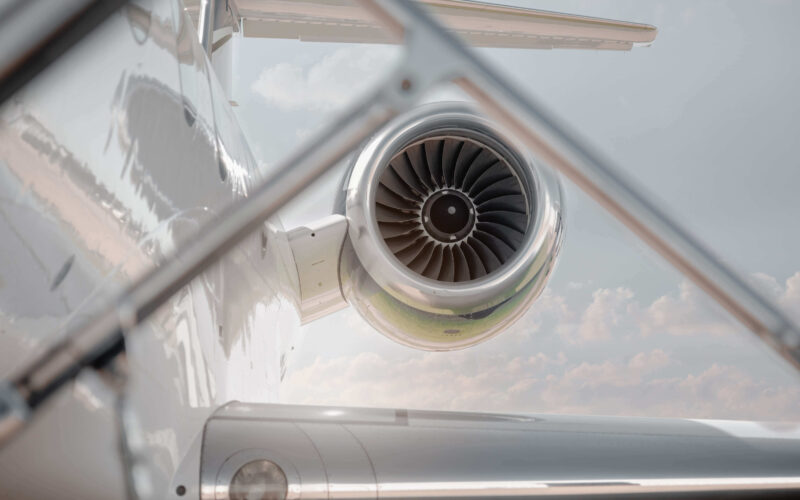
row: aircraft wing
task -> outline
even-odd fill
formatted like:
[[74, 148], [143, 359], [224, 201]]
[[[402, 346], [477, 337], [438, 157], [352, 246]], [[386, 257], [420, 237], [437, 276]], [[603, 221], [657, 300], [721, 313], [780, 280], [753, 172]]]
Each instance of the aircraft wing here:
[[[629, 50], [635, 45], [651, 43], [656, 38], [657, 28], [648, 25], [463, 0], [421, 0], [442, 22], [470, 44], [477, 47], [527, 48], [546, 49], [561, 48], [580, 49]], [[351, 0], [237, 0], [232, 3], [233, 16], [240, 19], [244, 36], [249, 37], [296, 39], [307, 41], [336, 42], [391, 43], [383, 27], [374, 20], [367, 11]], [[189, 4], [186, 9], [193, 18], [197, 15], [198, 6]]]
[[202, 446], [200, 491], [217, 492], [216, 498], [242, 498], [251, 491], [293, 492], [291, 498], [465, 498], [476, 500], [511, 498], [738, 498], [787, 498], [800, 487], [798, 468], [800, 461], [800, 436], [796, 425], [670, 419], [552, 415], [512, 415], [433, 411], [231, 403], [218, 410], [206, 423]]

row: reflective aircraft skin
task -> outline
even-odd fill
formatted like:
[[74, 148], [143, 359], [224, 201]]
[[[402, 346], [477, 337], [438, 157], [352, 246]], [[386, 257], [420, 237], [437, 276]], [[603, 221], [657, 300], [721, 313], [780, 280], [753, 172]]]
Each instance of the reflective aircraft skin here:
[[[77, 320], [152, 265], [260, 180], [257, 165], [197, 39], [196, 30], [177, 2], [138, 2], [122, 9], [1, 108], [0, 117], [0, 309], [0, 366], [5, 377], [38, 352], [69, 322]], [[212, 410], [229, 400], [275, 401], [286, 357], [300, 325], [286, 289], [292, 285], [290, 254], [279, 221], [274, 220], [170, 300], [126, 346], [133, 374], [129, 393], [143, 429], [147, 452], [155, 465], [152, 479], [154, 491], [165, 492], [175, 470]], [[39, 423], [0, 454], [0, 498], [111, 498], [120, 496], [121, 473], [115, 452], [113, 422], [99, 381], [86, 377], [60, 397]]]
[[[502, 416], [383, 410], [314, 409], [275, 405], [288, 358], [299, 339], [300, 323], [296, 309], [299, 284], [289, 240], [279, 220], [275, 218], [169, 300], [125, 342], [130, 374], [126, 395], [138, 421], [137, 462], [145, 468], [139, 492], [146, 498], [227, 498], [214, 489], [228, 457], [244, 449], [277, 447], [276, 455], [295, 464], [286, 470], [289, 481], [304, 479], [304, 487], [289, 491], [296, 498], [327, 498], [427, 496], [434, 485], [442, 485], [448, 496], [528, 496], [534, 493], [585, 494], [603, 478], [607, 494], [631, 493], [623, 488], [645, 484], [624, 478], [648, 478], [667, 492], [674, 477], [727, 478], [729, 486], [747, 475], [774, 475], [780, 488], [800, 487], [800, 434], [796, 429], [693, 421], [549, 416]], [[234, 201], [245, 196], [263, 177], [181, 2], [140, 0], [122, 8], [0, 108], [0, 375], [7, 377], [63, 332], [181, 245]], [[63, 391], [35, 423], [0, 452], [0, 498], [123, 498], [123, 471], [118, 455], [112, 396], [99, 375], [85, 372], [70, 389]], [[338, 496], [334, 495], [335, 459], [356, 454], [342, 474]], [[471, 462], [470, 435], [486, 456]], [[370, 481], [358, 480], [362, 465]], [[317, 450], [302, 456], [310, 442]]]

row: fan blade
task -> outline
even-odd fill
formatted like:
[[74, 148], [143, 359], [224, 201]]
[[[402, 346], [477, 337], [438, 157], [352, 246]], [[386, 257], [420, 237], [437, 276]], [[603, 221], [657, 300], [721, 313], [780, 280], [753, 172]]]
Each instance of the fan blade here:
[[500, 224], [513, 229], [523, 234], [526, 232], [528, 221], [527, 215], [516, 212], [498, 210], [494, 211], [483, 212], [478, 215], [478, 222], [489, 222], [497, 224]]
[[523, 214], [527, 214], [524, 195], [520, 194], [514, 194], [512, 195], [507, 195], [491, 199], [480, 204], [479, 203], [478, 209], [479, 215], [485, 212], [498, 211], [506, 211], [515, 212]]
[[430, 192], [433, 188], [430, 172], [427, 163], [426, 155], [424, 149], [423, 144], [417, 144], [406, 149], [405, 154], [409, 161], [415, 175], [420, 184], [425, 188], [425, 193]]
[[405, 198], [392, 191], [383, 184], [379, 184], [376, 193], [376, 202], [386, 207], [398, 210], [405, 211], [418, 212], [419, 210], [417, 201], [412, 201]]
[[454, 186], [457, 188], [461, 188], [467, 171], [470, 166], [483, 149], [469, 141], [465, 141], [463, 146], [460, 151], [454, 169]]
[[503, 225], [491, 223], [479, 222], [476, 226], [477, 230], [487, 233], [499, 239], [509, 247], [512, 251], [512, 253], [521, 246], [524, 234], [517, 231], [509, 227]]
[[442, 260], [441, 269], [437, 278], [440, 281], [451, 282], [455, 282], [455, 265], [452, 247], [444, 247]]
[[404, 265], [409, 266], [411, 262], [415, 260], [424, 249], [429, 240], [425, 236], [421, 236], [410, 245], [403, 249], [395, 253], [395, 255]]
[[437, 243], [434, 247], [432, 255], [422, 274], [427, 277], [433, 279], [437, 279], [440, 273], [442, 268], [443, 256], [443, 246]]
[[464, 142], [449, 138], [444, 140], [444, 145], [442, 155], [442, 162], [444, 179], [447, 187], [455, 187], [454, 183], [455, 175], [454, 171], [456, 162], [464, 145]]
[[406, 235], [418, 228], [418, 225], [405, 223], [393, 223], [379, 222], [379, 228], [383, 238], [394, 238], [399, 236]]
[[479, 205], [483, 202], [494, 198], [498, 198], [502, 196], [518, 194], [521, 195], [522, 192], [518, 182], [514, 177], [498, 181], [485, 189], [475, 196], [474, 199], [475, 203]]
[[509, 178], [513, 178], [513, 175], [505, 164], [501, 162], [497, 162], [485, 170], [480, 177], [476, 179], [469, 191], [470, 196], [475, 196], [496, 182]]
[[[395, 256], [408, 249], [418, 241], [420, 241], [420, 236], [422, 236], [422, 230], [413, 230], [409, 232], [395, 237], [388, 237], [384, 235], [384, 240], [392, 252]], [[421, 241], [427, 241], [424, 237]]]
[[[451, 249], [454, 259], [454, 266], [455, 268], [454, 273], [456, 282], [461, 282], [468, 281], [472, 278], [469, 264], [465, 255], [460, 246], [453, 246]], [[476, 260], [477, 256], [475, 256]]]
[[497, 257], [500, 263], [505, 263], [514, 253], [514, 249], [509, 246], [499, 238], [489, 233], [478, 230], [476, 230], [473, 234], [476, 240], [478, 240], [485, 244]]
[[376, 218], [378, 222], [387, 222], [391, 223], [402, 222], [419, 222], [419, 217], [417, 214], [386, 207], [378, 202], [376, 205]]
[[500, 161], [496, 155], [491, 151], [487, 149], [482, 149], [471, 165], [469, 167], [465, 175], [463, 183], [463, 189], [469, 192], [471, 188], [476, 180], [489, 169]]
[[407, 154], [403, 153], [395, 158], [390, 165], [392, 169], [410, 189], [414, 191], [419, 199], [424, 199], [427, 194], [427, 190], [425, 186], [421, 184], [412, 166], [409, 158]]
[[486, 244], [474, 237], [469, 237], [467, 241], [471, 248], [480, 259], [487, 274], [500, 267], [502, 263], [497, 256]]
[[435, 245], [432, 241], [428, 241], [423, 247], [416, 257], [406, 265], [411, 269], [419, 274], [423, 274], [425, 269], [430, 261], [434, 250]]
[[434, 187], [439, 188], [445, 186], [442, 168], [442, 159], [444, 142], [443, 140], [427, 141], [424, 146], [427, 163], [430, 170], [430, 175], [431, 179], [434, 184]]
[[420, 193], [419, 193], [409, 185], [403, 177], [399, 175], [394, 165], [390, 165], [381, 177], [380, 182], [387, 190], [392, 192], [397, 196], [401, 197], [412, 203], [418, 203], [421, 199]]

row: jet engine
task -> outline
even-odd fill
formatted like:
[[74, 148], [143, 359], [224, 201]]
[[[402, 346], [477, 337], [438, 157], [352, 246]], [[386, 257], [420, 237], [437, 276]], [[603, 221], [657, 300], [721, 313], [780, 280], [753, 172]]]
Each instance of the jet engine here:
[[556, 175], [548, 169], [540, 168], [513, 139], [467, 104], [439, 104], [421, 107], [397, 119], [372, 138], [356, 156], [344, 185], [344, 215], [347, 220], [347, 234], [343, 243], [339, 271], [343, 295], [372, 326], [390, 338], [407, 346], [427, 350], [450, 350], [468, 347], [493, 337], [513, 323], [541, 293], [555, 265], [563, 235], [561, 187]]

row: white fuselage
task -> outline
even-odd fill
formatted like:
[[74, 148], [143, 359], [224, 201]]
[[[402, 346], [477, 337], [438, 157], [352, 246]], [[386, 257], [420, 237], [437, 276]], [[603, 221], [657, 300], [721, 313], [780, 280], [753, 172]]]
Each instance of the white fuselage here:
[[[229, 104], [197, 40], [197, 33], [178, 1], [133, 3], [117, 13], [0, 108], [0, 373], [6, 377], [64, 332], [64, 326], [86, 315], [181, 245], [260, 180], [259, 170]], [[128, 397], [138, 416], [154, 491], [165, 491], [210, 413], [228, 400], [274, 402], [300, 325], [290, 294], [296, 279], [289, 249], [279, 221], [272, 219], [228, 256], [178, 293], [141, 327], [128, 333], [126, 344], [131, 370]], [[121, 465], [116, 458], [111, 396], [98, 377], [86, 374], [61, 394], [35, 425], [0, 454], [0, 498], [42, 498], [58, 493], [59, 498], [105, 498], [121, 492]]]

